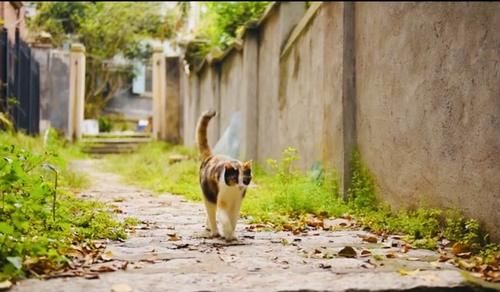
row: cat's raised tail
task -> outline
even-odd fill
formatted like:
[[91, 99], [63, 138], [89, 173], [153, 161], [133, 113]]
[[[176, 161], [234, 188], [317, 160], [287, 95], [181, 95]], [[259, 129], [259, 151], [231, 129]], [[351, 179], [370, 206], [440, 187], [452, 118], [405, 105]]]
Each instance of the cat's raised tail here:
[[207, 131], [208, 124], [211, 118], [212, 118], [216, 115], [216, 111], [214, 110], [210, 110], [205, 112], [204, 112], [198, 121], [196, 135], [196, 139], [200, 153], [202, 159], [206, 159], [208, 157], [212, 155], [212, 154], [209, 144], [208, 146]]

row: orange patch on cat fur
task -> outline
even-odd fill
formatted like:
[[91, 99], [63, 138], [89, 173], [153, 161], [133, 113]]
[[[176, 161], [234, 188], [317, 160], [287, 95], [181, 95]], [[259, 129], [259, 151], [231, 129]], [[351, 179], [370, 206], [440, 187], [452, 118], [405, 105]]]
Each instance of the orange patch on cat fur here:
[[219, 200], [218, 203], [218, 207], [222, 209], [226, 209], [227, 207], [227, 203], [225, 201], [221, 200]]

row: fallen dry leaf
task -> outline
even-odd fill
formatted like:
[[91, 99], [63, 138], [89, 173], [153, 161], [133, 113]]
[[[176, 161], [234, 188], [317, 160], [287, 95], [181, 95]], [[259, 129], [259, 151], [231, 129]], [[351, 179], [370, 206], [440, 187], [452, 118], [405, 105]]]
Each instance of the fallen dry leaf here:
[[86, 279], [97, 279], [99, 278], [99, 274], [97, 273], [87, 273], [89, 274], [85, 274], [84, 277]]
[[111, 261], [113, 259], [113, 255], [111, 251], [107, 251], [107, 252], [101, 254], [100, 257], [103, 261]]
[[440, 262], [445, 262], [451, 259], [452, 258], [444, 254], [440, 255], [440, 256], [438, 260]]
[[462, 253], [458, 253], [457, 255], [458, 257], [467, 259], [471, 257], [471, 252], [464, 252]]
[[146, 259], [141, 259], [140, 262], [145, 262], [153, 264], [156, 262], [157, 258], [153, 256], [151, 257], [150, 257]]
[[370, 256], [372, 253], [368, 250], [362, 250], [361, 252], [361, 256], [364, 257]]
[[401, 249], [402, 254], [403, 253], [407, 253], [412, 247], [410, 246], [412, 245], [404, 244]]
[[378, 239], [376, 237], [372, 236], [364, 236], [362, 240], [366, 242], [373, 243], [377, 243], [378, 241]]
[[464, 260], [458, 260], [458, 266], [461, 268], [468, 270], [473, 269], [475, 266], [475, 264]]
[[110, 265], [98, 265], [100, 266], [95, 266], [90, 268], [90, 271], [93, 272], [97, 272], [101, 273], [108, 272], [113, 272], [117, 270], [114, 266]]
[[452, 248], [452, 252], [455, 256], [456, 255], [463, 253], [468, 252], [467, 247], [462, 244], [457, 242], [458, 243], [453, 244]]
[[177, 241], [182, 240], [175, 234], [177, 233], [170, 233], [168, 234], [167, 234], [169, 238], [168, 237], [168, 241]]
[[354, 258], [357, 257], [357, 254], [353, 247], [347, 246], [340, 250], [338, 254], [338, 255], [344, 257], [350, 258]]
[[308, 226], [316, 228], [322, 227], [322, 229], [324, 225], [323, 224], [323, 220], [321, 220], [317, 218], [313, 218], [309, 219], [306, 223]]

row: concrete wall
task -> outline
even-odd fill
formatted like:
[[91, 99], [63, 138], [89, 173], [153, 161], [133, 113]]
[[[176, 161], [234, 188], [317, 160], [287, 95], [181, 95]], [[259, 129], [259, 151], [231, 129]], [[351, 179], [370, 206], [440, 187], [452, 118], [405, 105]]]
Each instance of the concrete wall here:
[[423, 200], [435, 206], [459, 207], [468, 215], [482, 220], [490, 230], [495, 231], [496, 239], [500, 237], [500, 103], [500, 35], [497, 31], [500, 26], [500, 3], [405, 3], [399, 4], [355, 3], [357, 119], [358, 143], [363, 158], [374, 174], [385, 199], [397, 206], [406, 206]]
[[44, 48], [32, 48], [32, 53], [40, 65], [40, 121], [41, 131], [43, 131], [48, 125], [66, 134], [68, 130], [69, 106], [69, 89], [70, 83], [69, 78], [70, 74], [69, 57], [70, 52]]
[[165, 116], [166, 120], [166, 135], [165, 139], [171, 143], [181, 143], [180, 121], [182, 117], [181, 111], [180, 94], [180, 65], [179, 58], [175, 57], [168, 57], [166, 60], [166, 79], [167, 84], [166, 89], [166, 112]]
[[[200, 112], [197, 114], [200, 114], [205, 111], [211, 109], [219, 110], [220, 108], [219, 104], [220, 96], [218, 91], [219, 79], [219, 72], [218, 67], [214, 66], [206, 65], [199, 74], [200, 78], [199, 83], [201, 95], [200, 98]], [[215, 145], [219, 136], [219, 123], [220, 115], [212, 119], [209, 126], [207, 133], [208, 137], [209, 145]]]
[[243, 80], [242, 71], [243, 70], [242, 55], [241, 51], [234, 49], [224, 60], [221, 65], [220, 80], [220, 103], [219, 110], [220, 114], [219, 121], [220, 124], [219, 129], [221, 135], [229, 125], [232, 115], [236, 112], [241, 112], [242, 80]]
[[[439, 207], [458, 207], [468, 216], [479, 219], [488, 228], [494, 239], [500, 239], [500, 121], [500, 35], [496, 32], [500, 24], [500, 3], [366, 3], [332, 2], [314, 3], [301, 17], [299, 4], [284, 2], [274, 5], [255, 28], [257, 37], [256, 95], [248, 94], [248, 88], [254, 72], [248, 68], [249, 59], [240, 58], [246, 53], [234, 50], [216, 66], [210, 64], [184, 78], [187, 87], [184, 91], [184, 141], [194, 138], [194, 126], [202, 108], [206, 107], [219, 98], [220, 123], [218, 133], [222, 133], [232, 113], [238, 110], [255, 111], [256, 120], [254, 127], [257, 146], [253, 159], [263, 162], [268, 158], [278, 158], [285, 147], [293, 146], [299, 149], [301, 167], [307, 170], [316, 160], [339, 171], [343, 192], [349, 187], [352, 151], [357, 147], [376, 180], [382, 198], [396, 207], [405, 207], [421, 203]], [[218, 135], [211, 131], [211, 142]], [[248, 34], [242, 40], [248, 41]]]
[[[263, 24], [260, 28], [258, 63], [257, 116], [258, 116], [257, 147], [257, 155], [256, 160], [263, 160], [269, 158], [278, 159], [281, 150], [279, 146], [278, 124], [279, 116], [277, 114], [279, 110], [278, 103], [279, 85], [280, 65], [280, 43], [275, 40], [279, 34], [279, 10], [277, 9], [268, 16]], [[273, 148], [269, 145], [275, 145]]]
[[[291, 146], [298, 149], [301, 158], [299, 162], [303, 169], [310, 167], [313, 162], [320, 161], [330, 166], [340, 169], [342, 164], [342, 81], [343, 48], [342, 21], [343, 6], [340, 2], [333, 5], [328, 5], [318, 11], [316, 17], [311, 18], [309, 23], [302, 23], [308, 26], [281, 59], [279, 103], [279, 150]], [[323, 63], [328, 59], [328, 67]], [[273, 136], [273, 131], [268, 134]]]

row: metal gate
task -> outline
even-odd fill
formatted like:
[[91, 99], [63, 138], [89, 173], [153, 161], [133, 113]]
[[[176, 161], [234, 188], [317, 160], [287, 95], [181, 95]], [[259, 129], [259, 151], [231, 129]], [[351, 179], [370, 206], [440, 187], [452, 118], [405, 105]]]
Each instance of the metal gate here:
[[20, 38], [20, 34], [18, 29], [16, 29], [15, 36], [15, 42], [13, 45], [8, 38], [8, 32], [4, 27], [0, 32], [0, 112], [9, 113], [16, 129], [31, 135], [35, 135], [39, 133], [40, 92], [40, 77], [39, 64], [32, 55], [30, 47]]

